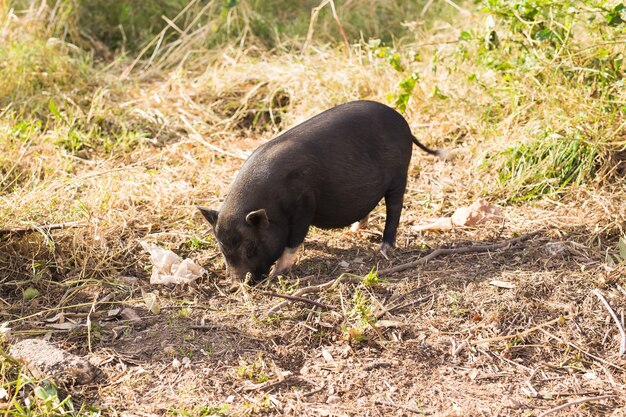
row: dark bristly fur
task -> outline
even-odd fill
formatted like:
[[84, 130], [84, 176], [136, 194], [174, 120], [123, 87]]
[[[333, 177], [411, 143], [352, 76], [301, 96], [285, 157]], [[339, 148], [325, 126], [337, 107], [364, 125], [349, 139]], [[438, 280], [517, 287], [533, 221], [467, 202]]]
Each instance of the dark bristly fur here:
[[431, 150], [416, 140], [403, 116], [386, 105], [370, 101], [355, 101], [332, 108], [291, 129], [259, 147], [245, 162], [233, 184], [219, 212], [209, 209], [199, 208], [212, 225], [231, 274], [240, 279], [250, 272], [256, 280], [265, 274], [286, 249], [295, 250], [303, 241], [311, 225], [322, 228], [334, 228], [345, 227], [367, 216], [384, 196], [387, 214], [382, 246], [385, 250], [394, 245], [402, 207], [413, 143], [429, 154], [440, 155], [440, 151]]

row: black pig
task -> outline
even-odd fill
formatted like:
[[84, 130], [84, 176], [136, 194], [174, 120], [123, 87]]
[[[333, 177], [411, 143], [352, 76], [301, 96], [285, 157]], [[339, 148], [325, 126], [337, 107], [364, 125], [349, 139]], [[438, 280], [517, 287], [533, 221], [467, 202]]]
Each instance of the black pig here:
[[424, 146], [413, 136], [405, 119], [398, 112], [387, 106], [373, 101], [354, 101], [330, 109], [310, 119], [257, 148], [245, 162], [233, 183], [220, 211], [197, 207], [213, 227], [219, 248], [224, 256], [232, 278], [243, 279], [249, 271], [254, 281], [258, 281], [278, 259], [274, 273], [283, 273], [293, 265], [298, 247], [304, 240], [311, 225], [321, 228], [340, 228], [360, 220], [365, 223], [369, 214], [384, 196], [386, 207], [386, 219], [381, 248], [384, 255], [394, 245], [402, 207], [413, 143], [429, 154], [440, 156], [441, 151], [434, 151]]

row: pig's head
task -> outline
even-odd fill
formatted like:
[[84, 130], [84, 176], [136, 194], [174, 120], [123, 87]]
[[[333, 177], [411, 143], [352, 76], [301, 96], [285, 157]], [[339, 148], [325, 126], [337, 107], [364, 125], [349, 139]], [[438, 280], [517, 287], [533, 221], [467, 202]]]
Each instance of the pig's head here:
[[265, 209], [258, 209], [241, 215], [221, 213], [215, 210], [202, 207], [198, 207], [203, 216], [207, 219], [212, 226], [219, 248], [225, 259], [228, 272], [232, 279], [244, 280], [247, 273], [251, 273], [253, 282], [259, 282], [264, 275], [268, 274], [272, 265], [280, 256], [285, 246], [286, 234], [280, 227], [270, 221]]

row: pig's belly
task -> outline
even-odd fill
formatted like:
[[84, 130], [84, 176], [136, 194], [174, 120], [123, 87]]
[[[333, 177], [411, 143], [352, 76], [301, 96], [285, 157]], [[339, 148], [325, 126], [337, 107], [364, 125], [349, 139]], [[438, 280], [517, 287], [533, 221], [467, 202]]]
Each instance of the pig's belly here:
[[349, 187], [333, 192], [320, 193], [320, 195], [316, 202], [316, 209], [312, 224], [317, 227], [326, 229], [331, 228], [339, 228], [348, 226], [355, 222], [360, 220], [370, 213], [384, 196], [388, 187], [381, 184], [362, 187], [357, 186]]

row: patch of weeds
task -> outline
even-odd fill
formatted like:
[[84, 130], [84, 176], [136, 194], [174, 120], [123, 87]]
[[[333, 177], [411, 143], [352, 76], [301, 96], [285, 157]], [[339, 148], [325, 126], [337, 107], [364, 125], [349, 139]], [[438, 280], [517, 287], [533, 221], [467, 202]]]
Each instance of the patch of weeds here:
[[275, 286], [278, 292], [289, 294], [295, 291], [299, 286], [299, 278], [295, 281], [293, 281], [287, 277], [280, 275], [277, 278]]
[[618, 264], [626, 262], [626, 236], [622, 236], [619, 240], [617, 253], [612, 254], [607, 252], [606, 257], [606, 262], [608, 266], [612, 267]]
[[507, 344], [507, 347], [511, 347], [523, 345], [525, 342], [523, 338], [521, 337], [515, 337], [511, 339], [510, 339]]
[[184, 246], [189, 250], [205, 250], [210, 249], [214, 247], [214, 243], [209, 235], [205, 238], [201, 238], [196, 236], [192, 236], [184, 242]]
[[365, 47], [372, 52], [376, 57], [384, 59], [397, 71], [401, 72], [405, 71], [405, 67], [402, 62], [402, 58], [399, 52], [392, 48], [387, 46], [379, 39], [371, 39]]
[[373, 287], [377, 285], [378, 284], [388, 282], [386, 279], [379, 277], [377, 269], [375, 265], [374, 267], [372, 267], [369, 273], [363, 277], [363, 285], [367, 287]]
[[174, 317], [182, 319], [189, 319], [190, 316], [192, 312], [192, 308], [188, 306], [182, 306], [178, 311], [174, 312]]
[[342, 326], [342, 331], [344, 335], [344, 338], [350, 341], [362, 342], [366, 340], [365, 333], [368, 327], [374, 326], [377, 320], [373, 313], [373, 304], [370, 298], [362, 288], [356, 287], [352, 300], [352, 308], [348, 315], [351, 324]]
[[176, 408], [171, 409], [166, 412], [170, 415], [173, 415], [185, 417], [217, 417], [226, 416], [230, 415], [230, 410], [229, 406], [225, 405], [221, 406], [207, 405], [201, 405], [195, 407], [191, 410], [180, 409]]
[[12, 103], [19, 110], [29, 113], [45, 108], [49, 96], [60, 91], [73, 91], [86, 86], [89, 73], [89, 63], [85, 54], [70, 49], [60, 41], [56, 43], [34, 38], [29, 38], [0, 43], [0, 107], [5, 107]]
[[257, 360], [251, 363], [247, 361], [243, 360], [240, 361], [240, 366], [237, 368], [236, 372], [239, 377], [243, 379], [247, 379], [252, 381], [255, 383], [262, 383], [267, 381], [271, 378], [266, 372], [266, 366], [261, 353], [260, 352]]
[[450, 309], [453, 316], [463, 316], [468, 313], [468, 309], [463, 307], [463, 300], [462, 295], [452, 290], [448, 295], [449, 301], [448, 305]]
[[329, 266], [325, 262], [321, 261], [319, 262], [312, 262], [304, 263], [302, 266], [306, 275], [310, 275], [325, 274], [329, 272], [330, 270]]
[[578, 185], [593, 178], [597, 170], [597, 161], [599, 154], [598, 145], [592, 144], [583, 139], [581, 134], [577, 133], [572, 137], [566, 137], [556, 134], [545, 135], [547, 137], [525, 144], [519, 144], [509, 148], [499, 155], [502, 161], [497, 168], [498, 181], [501, 186], [506, 187], [507, 199], [511, 201], [524, 201], [559, 192], [569, 185]]
[[262, 398], [262, 400], [245, 401], [243, 404], [246, 409], [248, 409], [247, 413], [254, 415], [261, 413], [265, 410], [269, 409], [271, 402], [269, 395], [265, 394]]
[[91, 337], [96, 340], [102, 340], [102, 333], [103, 327], [99, 324], [95, 322], [91, 322], [90, 331]]
[[383, 44], [380, 39], [371, 39], [366, 46], [366, 49], [372, 52], [375, 56], [386, 60], [392, 68], [405, 75], [398, 83], [395, 92], [387, 94], [387, 98], [388, 102], [393, 103], [395, 108], [401, 113], [405, 113], [409, 102], [413, 94], [415, 87], [420, 80], [419, 73], [414, 71], [409, 73], [403, 61], [412, 62], [421, 60], [421, 54], [414, 51], [407, 51], [403, 56], [396, 50]]
[[193, 350], [189, 349], [190, 350], [186, 350], [186, 349], [181, 347], [181, 348], [178, 349], [179, 353], [182, 357], [188, 357], [189, 359], [193, 359]]

